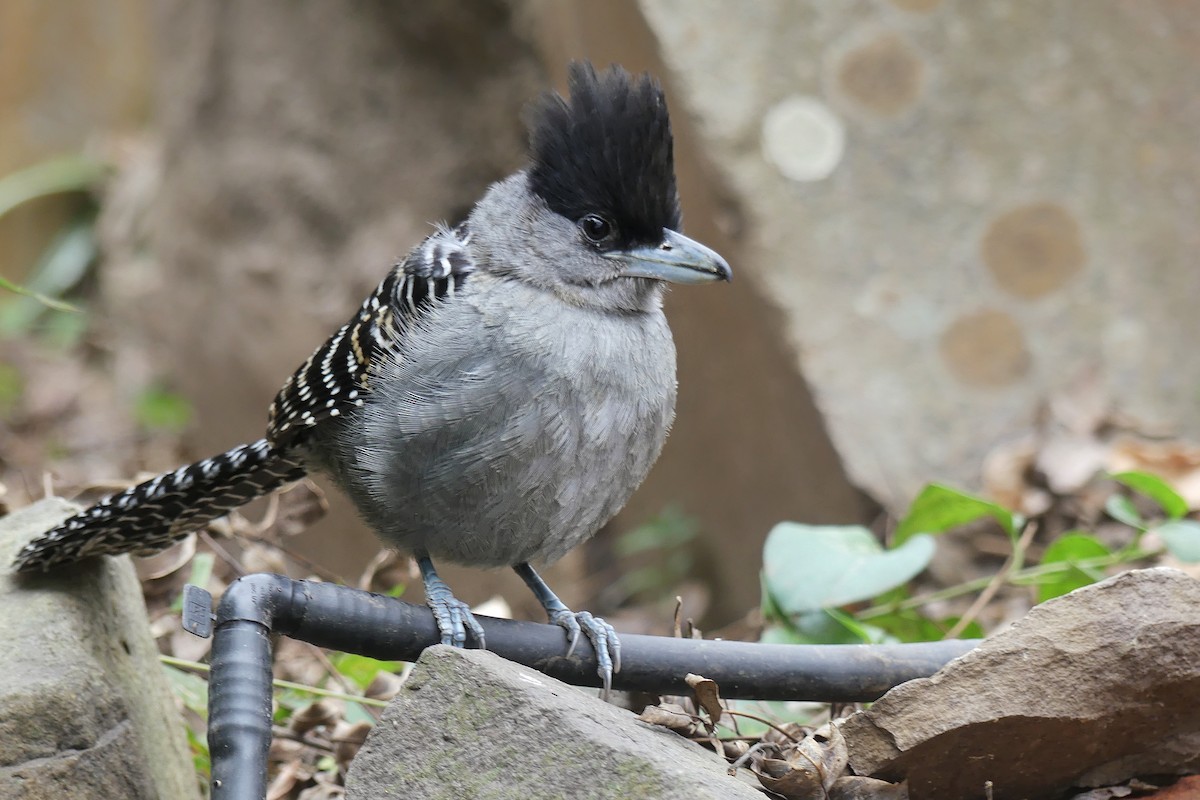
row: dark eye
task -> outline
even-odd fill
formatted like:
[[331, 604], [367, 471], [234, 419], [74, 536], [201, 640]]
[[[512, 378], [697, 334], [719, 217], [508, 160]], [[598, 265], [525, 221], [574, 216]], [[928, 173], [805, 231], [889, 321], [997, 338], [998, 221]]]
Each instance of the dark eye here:
[[614, 226], [602, 216], [595, 214], [587, 214], [580, 219], [578, 224], [584, 235], [592, 242], [599, 243], [611, 238], [614, 232]]

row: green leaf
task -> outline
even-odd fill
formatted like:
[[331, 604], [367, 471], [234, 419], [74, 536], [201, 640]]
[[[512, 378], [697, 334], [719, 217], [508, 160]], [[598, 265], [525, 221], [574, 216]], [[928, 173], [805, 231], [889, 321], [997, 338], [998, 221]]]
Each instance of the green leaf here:
[[648, 551], [669, 548], [681, 547], [694, 539], [698, 529], [698, 524], [695, 519], [684, 514], [678, 506], [671, 505], [666, 507], [655, 517], [618, 537], [614, 545], [614, 550], [618, 556], [629, 556]]
[[29, 331], [34, 323], [48, 308], [78, 314], [79, 309], [58, 299], [62, 294], [78, 284], [95, 258], [97, 251], [92, 221], [77, 221], [67, 227], [54, 238], [34, 269], [31, 277], [23, 287], [0, 279], [0, 284], [22, 296], [8, 299], [0, 308], [0, 332], [6, 335], [23, 334]]
[[903, 609], [884, 615], [871, 618], [870, 623], [878, 627], [897, 639], [904, 642], [915, 642], [934, 641], [942, 639], [945, 631], [932, 620], [922, 615], [916, 609]]
[[352, 724], [356, 724], [360, 722], [365, 722], [371, 725], [375, 724], [376, 720], [360, 703], [347, 701], [344, 706], [344, 714], [346, 721]]
[[0, 362], [0, 417], [6, 416], [15, 410], [25, 390], [25, 384], [24, 377], [16, 367]]
[[[981, 624], [977, 621], [972, 621], [967, 623], [961, 632], [958, 636], [959, 639], [979, 639], [984, 638], [985, 633]], [[938, 624], [943, 632], [943, 639], [945, 633], [950, 631], [953, 627], [959, 623], [962, 617], [949, 617], [941, 620]]]
[[164, 664], [163, 666], [172, 694], [180, 700], [186, 708], [194, 712], [202, 718], [207, 720], [208, 696], [208, 683], [202, 678], [188, 671]]
[[1110, 475], [1112, 479], [1154, 500], [1163, 510], [1170, 519], [1180, 519], [1186, 515], [1189, 509], [1186, 501], [1164, 480], [1158, 476], [1143, 472], [1129, 471]]
[[1192, 563], [1200, 562], [1200, 522], [1192, 520], [1172, 520], [1152, 529], [1159, 536], [1168, 550], [1173, 556], [1181, 561]]
[[773, 602], [784, 615], [791, 616], [818, 609], [836, 607], [865, 600], [909, 581], [926, 567], [933, 555], [934, 543], [930, 536], [913, 536], [905, 544], [890, 551], [884, 551], [871, 532], [862, 526], [812, 526], [786, 522], [772, 528], [764, 547], [763, 582]]
[[0, 276], [0, 288], [7, 290], [19, 295], [31, 298], [44, 305], [55, 310], [71, 312], [78, 312], [77, 308], [68, 303], [45, 296], [37, 292], [23, 287], [8, 280]]
[[194, 772], [206, 783], [211, 774], [211, 755], [206, 740], [189, 726], [186, 726], [186, 734], [189, 747], [192, 756]]
[[42, 197], [65, 192], [87, 191], [97, 187], [109, 171], [105, 164], [78, 155], [70, 155], [49, 159], [0, 178], [0, 217], [23, 203]]
[[1074, 566], [1076, 562], [1109, 555], [1111, 550], [1093, 536], [1076, 532], [1068, 532], [1055, 539], [1046, 549], [1041, 561], [1042, 565], [1058, 563], [1071, 564], [1072, 568], [1051, 574], [1039, 580], [1037, 596], [1039, 603], [1068, 593], [1076, 589], [1096, 582], [1103, 575]]
[[[923, 642], [944, 640], [945, 636], [958, 622], [959, 617], [951, 617], [939, 620], [929, 619], [915, 609], [902, 609], [885, 615], [872, 617], [870, 622], [885, 631], [895, 640], [905, 642]], [[978, 622], [970, 622], [959, 635], [959, 638], [983, 638], [982, 629]]]
[[[198, 552], [192, 557], [190, 574], [187, 583], [203, 588], [207, 586], [212, 574], [215, 561], [214, 553], [207, 552]], [[171, 610], [177, 612], [183, 612], [183, 596], [182, 591], [171, 604]]]
[[141, 392], [136, 401], [135, 415], [138, 422], [143, 428], [153, 431], [177, 432], [185, 428], [192, 418], [192, 408], [186, 398], [158, 387], [151, 387]]
[[893, 538], [897, 545], [903, 544], [911, 537], [919, 533], [938, 534], [987, 517], [995, 519], [1011, 539], [1016, 540], [1018, 529], [1024, 524], [1021, 516], [997, 504], [944, 485], [928, 484], [914, 501], [907, 515], [898, 525]]
[[1136, 507], [1129, 498], [1119, 494], [1113, 494], [1105, 501], [1105, 511], [1114, 519], [1136, 529], [1143, 530], [1146, 525]]
[[349, 653], [333, 654], [330, 659], [334, 666], [341, 675], [356, 684], [360, 689], [365, 690], [371, 683], [379, 672], [383, 671], [396, 672], [403, 666], [403, 662], [393, 661], [383, 661]]
[[880, 643], [893, 640], [882, 629], [860, 622], [845, 614], [831, 609], [819, 609], [794, 616], [786, 623], [766, 626], [760, 637], [760, 642], [775, 644], [847, 644]]

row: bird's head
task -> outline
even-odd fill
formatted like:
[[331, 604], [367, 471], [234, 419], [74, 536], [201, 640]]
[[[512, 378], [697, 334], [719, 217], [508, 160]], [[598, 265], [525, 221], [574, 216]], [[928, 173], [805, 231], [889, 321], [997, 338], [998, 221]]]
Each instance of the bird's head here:
[[598, 73], [590, 64], [575, 62], [569, 68], [570, 99], [549, 91], [531, 106], [528, 116], [532, 165], [494, 187], [473, 214], [486, 224], [472, 224], [472, 236], [485, 249], [490, 270], [542, 286], [572, 303], [633, 312], [657, 306], [663, 283], [696, 283], [731, 279], [731, 268], [719, 254], [680, 233], [681, 218], [674, 170], [672, 132], [662, 88], [648, 75], [633, 76], [617, 65]]

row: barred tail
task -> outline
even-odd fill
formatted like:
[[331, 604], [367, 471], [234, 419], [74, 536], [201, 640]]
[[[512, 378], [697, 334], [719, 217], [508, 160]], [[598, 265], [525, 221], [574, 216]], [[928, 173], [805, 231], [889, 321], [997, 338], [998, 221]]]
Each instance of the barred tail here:
[[305, 475], [305, 469], [295, 452], [273, 448], [265, 438], [154, 478], [101, 501], [70, 518], [26, 545], [14, 560], [16, 570], [26, 572], [44, 570], [95, 555], [129, 553], [147, 555], [164, 548], [233, 509]]

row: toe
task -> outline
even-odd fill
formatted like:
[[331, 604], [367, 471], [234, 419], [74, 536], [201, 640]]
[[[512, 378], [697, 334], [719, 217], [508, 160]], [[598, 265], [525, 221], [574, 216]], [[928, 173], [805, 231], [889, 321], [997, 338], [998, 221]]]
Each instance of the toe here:
[[566, 657], [570, 657], [576, 648], [582, 631], [579, 620], [577, 620], [576, 615], [568, 610], [565, 610], [554, 613], [551, 617], [551, 622], [565, 629], [569, 637], [569, 642]]

